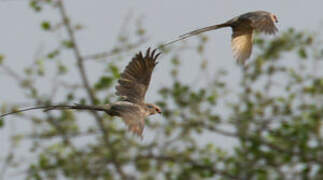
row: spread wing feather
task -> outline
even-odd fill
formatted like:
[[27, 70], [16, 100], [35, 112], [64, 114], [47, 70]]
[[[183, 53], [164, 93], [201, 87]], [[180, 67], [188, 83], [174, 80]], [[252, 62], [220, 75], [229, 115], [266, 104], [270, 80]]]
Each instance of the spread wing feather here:
[[157, 63], [157, 59], [160, 53], [154, 54], [156, 53], [156, 49], [151, 52], [149, 48], [146, 52], [145, 56], [140, 52], [133, 57], [130, 63], [126, 67], [122, 74], [118, 83], [119, 83], [116, 87], [116, 95], [120, 96], [125, 98], [125, 100], [131, 102], [139, 104], [143, 103], [146, 92], [149, 86], [150, 81], [153, 70]]
[[252, 50], [252, 49], [253, 29], [250, 24], [250, 20], [249, 19], [245, 19], [245, 20], [239, 22], [239, 23], [232, 27], [233, 28], [233, 32], [232, 36], [231, 45], [234, 56], [238, 62], [238, 63], [242, 64], [250, 57]]
[[270, 13], [262, 11], [257, 11], [259, 12], [254, 12], [255, 15], [249, 17], [249, 18], [251, 21], [251, 25], [256, 31], [263, 32], [267, 34], [275, 34], [278, 30], [276, 26], [275, 27], [275, 23], [272, 18], [270, 14]]

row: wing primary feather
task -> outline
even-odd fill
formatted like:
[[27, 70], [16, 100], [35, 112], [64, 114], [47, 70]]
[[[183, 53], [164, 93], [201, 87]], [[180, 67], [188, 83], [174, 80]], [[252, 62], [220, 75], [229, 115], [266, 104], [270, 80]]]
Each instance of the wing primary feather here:
[[126, 101], [137, 103], [144, 103], [144, 97], [149, 86], [153, 70], [157, 63], [157, 58], [161, 53], [156, 54], [157, 50], [155, 49], [148, 48], [144, 55], [141, 51], [134, 56], [131, 61], [126, 67], [124, 71], [121, 73], [120, 78], [116, 87], [116, 95], [126, 97]]

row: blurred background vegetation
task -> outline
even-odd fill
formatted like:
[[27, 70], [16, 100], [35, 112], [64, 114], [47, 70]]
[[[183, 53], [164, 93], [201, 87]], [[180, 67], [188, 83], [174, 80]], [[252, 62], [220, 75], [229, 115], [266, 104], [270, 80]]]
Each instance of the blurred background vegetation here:
[[[266, 37], [256, 34], [253, 58], [238, 72], [234, 72], [230, 69], [220, 69], [211, 74], [214, 68], [209, 66], [209, 61], [205, 54], [205, 48], [210, 42], [206, 35], [201, 36], [197, 45], [179, 43], [175, 46], [164, 48], [159, 64], [168, 63], [168, 72], [154, 72], [153, 79], [158, 83], [159, 77], [168, 77], [168, 83], [160, 85], [159, 89], [150, 88], [148, 94], [157, 92], [156, 103], [163, 109], [162, 117], [153, 116], [146, 120], [144, 141], [127, 132], [125, 126], [119, 118], [112, 118], [102, 113], [73, 111], [35, 112], [28, 112], [15, 115], [18, 121], [28, 121], [31, 130], [12, 134], [9, 152], [1, 155], [0, 177], [4, 179], [13, 179], [17, 176], [29, 179], [188, 179], [323, 179], [323, 46], [320, 32], [310, 32], [292, 28], [280, 30], [276, 37]], [[51, 36], [61, 33], [57, 39], [56, 48], [36, 57], [34, 63], [26, 67], [23, 73], [6, 64], [5, 52], [1, 52], [0, 61], [1, 76], [6, 76], [18, 84], [28, 104], [3, 102], [0, 109], [2, 113], [25, 107], [47, 104], [66, 103], [105, 104], [116, 100], [114, 87], [124, 66], [136, 52], [145, 50], [144, 43], [149, 43], [148, 28], [144, 27], [141, 20], [129, 17], [124, 20], [124, 29], [131, 28], [133, 32], [127, 33], [121, 29], [116, 45], [109, 51], [86, 55], [79, 46], [76, 34], [87, 26], [75, 22], [70, 16], [62, 1], [42, 0], [31, 0], [30, 7], [36, 12], [41, 12], [45, 9], [54, 9], [57, 13], [57, 21], [41, 21], [39, 26]], [[185, 79], [180, 72], [184, 62], [189, 60], [181, 54], [185, 49], [196, 54], [199, 72], [195, 78], [190, 80]], [[227, 138], [227, 148], [212, 139], [216, 137]], [[91, 71], [86, 70], [88, 66], [99, 66], [95, 77], [91, 76]], [[0, 120], [1, 129], [6, 128], [11, 117]], [[39, 86], [39, 81], [47, 81], [50, 91], [43, 92], [44, 85]], [[21, 150], [24, 141], [32, 142], [30, 148]], [[154, 48], [160, 44], [150, 44]]]

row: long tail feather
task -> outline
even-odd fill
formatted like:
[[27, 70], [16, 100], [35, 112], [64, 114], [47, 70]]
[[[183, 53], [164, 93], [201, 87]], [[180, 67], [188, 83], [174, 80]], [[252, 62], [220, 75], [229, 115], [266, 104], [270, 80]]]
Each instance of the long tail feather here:
[[162, 48], [169, 45], [181, 40], [183, 40], [192, 36], [194, 36], [202, 33], [208, 31], [217, 29], [225, 27], [228, 27], [229, 25], [225, 23], [223, 24], [221, 24], [210, 26], [203, 28], [192, 31], [179, 36], [177, 39], [171, 41], [164, 44], [159, 47]]
[[19, 113], [32, 110], [41, 109], [45, 112], [53, 110], [73, 109], [78, 110], [82, 110], [99, 111], [103, 111], [109, 114], [110, 114], [109, 108], [107, 107], [98, 106], [86, 105], [74, 104], [76, 105], [55, 105], [41, 106], [28, 108], [10, 112], [0, 115], [0, 118], [2, 118], [8, 115]]

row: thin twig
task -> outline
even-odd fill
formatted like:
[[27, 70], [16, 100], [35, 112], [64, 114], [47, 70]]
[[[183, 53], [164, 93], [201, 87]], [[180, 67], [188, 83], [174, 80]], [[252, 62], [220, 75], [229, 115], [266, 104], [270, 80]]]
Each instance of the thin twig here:
[[7, 75], [15, 79], [20, 82], [23, 81], [23, 78], [12, 69], [8, 66], [4, 65], [2, 65], [0, 66]]
[[[89, 136], [97, 135], [101, 133], [102, 132], [98, 130], [94, 130], [92, 131], [76, 132], [65, 132], [65, 134], [68, 138], [72, 139], [73, 138], [77, 138]], [[24, 136], [23, 138], [26, 139], [31, 139], [35, 138], [46, 141], [49, 139], [56, 138], [60, 135], [52, 135], [51, 133], [50, 137], [48, 134], [36, 133], [38, 134], [32, 133], [34, 134], [29, 134]]]
[[137, 41], [139, 42], [132, 43], [130, 48], [128, 47], [115, 48], [111, 50], [112, 51], [98, 53], [86, 55], [82, 58], [85, 60], [90, 60], [101, 59], [117, 55], [124, 52], [134, 49], [138, 47], [148, 41], [147, 39], [141, 39]]

